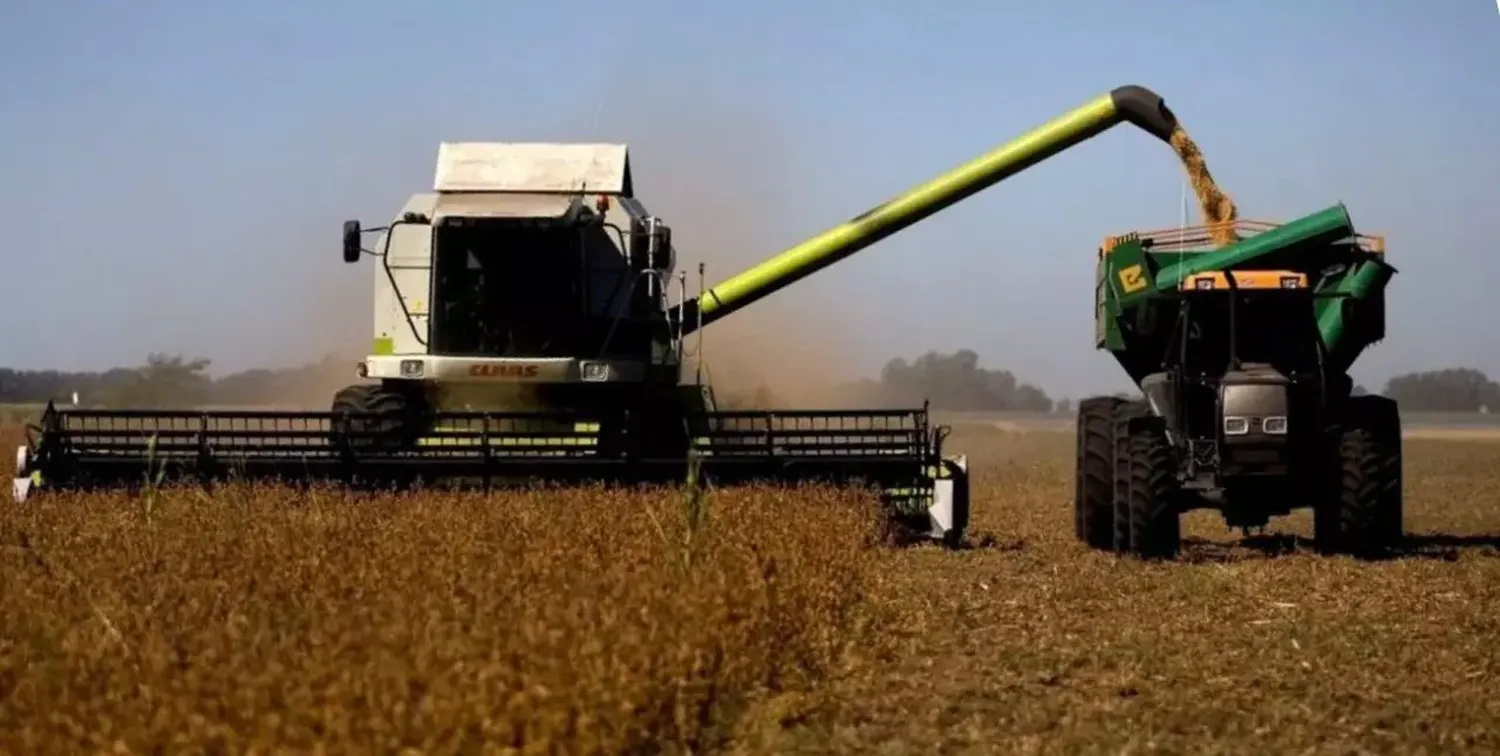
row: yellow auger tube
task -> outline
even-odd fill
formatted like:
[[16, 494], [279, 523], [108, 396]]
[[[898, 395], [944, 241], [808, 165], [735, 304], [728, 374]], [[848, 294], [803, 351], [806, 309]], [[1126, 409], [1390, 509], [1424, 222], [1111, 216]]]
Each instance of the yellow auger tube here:
[[1096, 99], [1028, 133], [787, 250], [708, 289], [700, 298], [680, 304], [675, 315], [686, 333], [725, 316], [1058, 153], [1087, 140], [1123, 122], [1130, 122], [1168, 143], [1177, 121], [1158, 94], [1139, 86], [1124, 86]]

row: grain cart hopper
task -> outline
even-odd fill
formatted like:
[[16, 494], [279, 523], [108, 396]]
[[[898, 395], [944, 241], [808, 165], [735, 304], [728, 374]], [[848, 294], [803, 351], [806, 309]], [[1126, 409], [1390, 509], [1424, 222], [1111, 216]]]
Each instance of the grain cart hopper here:
[[1197, 508], [1218, 509], [1230, 527], [1253, 528], [1302, 506], [1313, 509], [1316, 544], [1323, 552], [1375, 555], [1391, 547], [1402, 535], [1400, 418], [1394, 401], [1377, 395], [1353, 395], [1349, 368], [1365, 348], [1384, 337], [1384, 288], [1395, 271], [1385, 260], [1383, 239], [1357, 234], [1341, 204], [1282, 225], [1237, 221], [1239, 241], [1214, 249], [1206, 227], [1128, 234], [1106, 239], [1099, 251], [1096, 282], [1096, 347], [1110, 352], [1140, 389], [1144, 398], [1092, 397], [1079, 403], [1075, 512], [1077, 535], [1092, 547], [1150, 558], [1170, 558], [1178, 552], [1180, 513]]
[[1121, 87], [777, 255], [689, 298], [683, 275], [672, 285], [676, 250], [669, 227], [636, 196], [625, 145], [455, 143], [441, 146], [433, 192], [415, 195], [367, 248], [359, 222], [344, 224], [344, 260], [374, 256], [374, 343], [356, 384], [337, 393], [329, 412], [195, 412], [47, 410], [21, 457], [15, 485], [19, 499], [34, 489], [127, 484], [140, 481], [155, 463], [165, 476], [211, 480], [231, 475], [287, 478], [333, 477], [353, 483], [411, 478], [498, 482], [539, 480], [680, 481], [694, 460], [699, 472], [721, 482], [761, 479], [859, 479], [893, 491], [922, 491], [932, 534], [952, 540], [963, 532], [967, 487], [962, 458], [945, 458], [940, 447], [946, 429], [931, 427], [926, 409], [854, 412], [823, 411], [729, 412], [715, 409], [711, 390], [683, 375], [684, 342], [714, 321], [1076, 144], [1127, 121], [1166, 141], [1178, 124], [1159, 96], [1138, 86]]

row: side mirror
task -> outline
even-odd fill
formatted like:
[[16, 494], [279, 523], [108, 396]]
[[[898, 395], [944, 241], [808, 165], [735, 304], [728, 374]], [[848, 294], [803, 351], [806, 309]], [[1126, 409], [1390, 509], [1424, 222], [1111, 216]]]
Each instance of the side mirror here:
[[343, 225], [343, 258], [346, 263], [357, 263], [362, 253], [361, 236], [362, 231], [360, 222], [356, 220], [346, 220]]
[[674, 250], [672, 246], [672, 233], [670, 228], [664, 224], [658, 224], [656, 231], [655, 253], [650, 261], [650, 267], [659, 270], [669, 270], [674, 267]]
[[660, 271], [667, 271], [673, 268], [675, 262], [671, 228], [654, 216], [632, 221], [631, 246], [635, 253], [634, 264], [638, 269], [648, 268]]

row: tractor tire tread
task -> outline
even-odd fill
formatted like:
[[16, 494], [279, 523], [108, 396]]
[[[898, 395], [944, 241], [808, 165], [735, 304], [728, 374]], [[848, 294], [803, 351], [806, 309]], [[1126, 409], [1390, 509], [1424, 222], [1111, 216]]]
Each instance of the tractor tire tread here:
[[[402, 447], [415, 442], [417, 422], [411, 402], [405, 394], [376, 385], [353, 385], [337, 391], [330, 410], [335, 414], [331, 427], [339, 434], [355, 431], [363, 435], [371, 433], [388, 434], [388, 437], [376, 439], [366, 436], [351, 444], [357, 448], [380, 447]], [[337, 415], [344, 413], [375, 413], [379, 419], [372, 422], [366, 419], [348, 420], [349, 428], [345, 427], [345, 420]]]
[[1115, 553], [1123, 555], [1131, 553], [1132, 542], [1129, 498], [1131, 474], [1130, 467], [1130, 444], [1132, 420], [1150, 415], [1149, 407], [1142, 401], [1122, 402], [1116, 407], [1112, 426], [1112, 471], [1114, 478], [1111, 506], [1111, 525], [1113, 533], [1113, 544]]
[[1108, 550], [1113, 549], [1112, 506], [1114, 485], [1113, 466], [1113, 436], [1112, 431], [1116, 409], [1124, 400], [1114, 397], [1092, 397], [1080, 401], [1078, 406], [1074, 508], [1075, 536], [1093, 549]]
[[1378, 395], [1351, 398], [1347, 422], [1341, 432], [1339, 447], [1338, 531], [1336, 545], [1338, 550], [1359, 558], [1371, 559], [1387, 555], [1401, 540], [1403, 525], [1402, 479], [1399, 419], [1394, 402]]
[[1144, 560], [1168, 560], [1176, 557], [1180, 549], [1180, 516], [1177, 505], [1177, 482], [1175, 478], [1175, 463], [1169, 443], [1159, 428], [1147, 427], [1132, 433], [1129, 442], [1129, 509], [1130, 554]]

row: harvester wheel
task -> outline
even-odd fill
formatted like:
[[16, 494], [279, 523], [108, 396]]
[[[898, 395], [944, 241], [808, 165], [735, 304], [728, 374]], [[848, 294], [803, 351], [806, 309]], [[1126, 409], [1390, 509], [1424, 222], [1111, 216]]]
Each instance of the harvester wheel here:
[[1386, 397], [1368, 395], [1350, 398], [1339, 437], [1338, 458], [1338, 487], [1335, 495], [1317, 503], [1326, 510], [1315, 515], [1315, 536], [1321, 551], [1345, 553], [1361, 558], [1376, 558], [1387, 554], [1398, 545], [1403, 535], [1402, 458], [1399, 411], [1396, 402]]
[[[344, 388], [335, 394], [331, 409], [335, 416], [331, 423], [331, 430], [337, 443], [354, 451], [378, 450], [383, 451], [395, 451], [414, 447], [421, 435], [420, 407], [414, 405], [407, 393], [373, 385], [354, 385]], [[343, 419], [343, 413], [366, 416]], [[370, 418], [369, 413], [379, 417]]]
[[1112, 507], [1114, 483], [1113, 464], [1113, 429], [1116, 408], [1124, 401], [1116, 397], [1093, 397], [1081, 400], [1078, 404], [1074, 508], [1075, 536], [1092, 548], [1107, 550], [1113, 548]]
[[1142, 419], [1132, 422], [1128, 450], [1129, 481], [1128, 485], [1129, 553], [1141, 559], [1174, 559], [1180, 548], [1180, 515], [1177, 504], [1176, 466], [1171, 447], [1161, 423], [1152, 419]]

